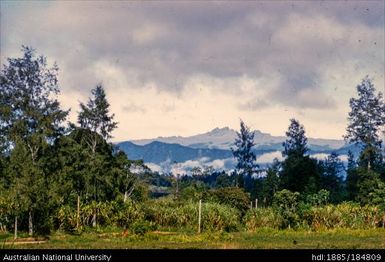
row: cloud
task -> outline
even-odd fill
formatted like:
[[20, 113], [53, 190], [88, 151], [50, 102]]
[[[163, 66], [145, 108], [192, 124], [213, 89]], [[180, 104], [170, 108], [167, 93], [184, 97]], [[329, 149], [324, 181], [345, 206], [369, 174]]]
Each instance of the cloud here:
[[202, 168], [211, 167], [216, 171], [220, 171], [224, 170], [228, 171], [233, 169], [236, 161], [232, 158], [224, 159], [214, 159], [212, 160], [208, 158], [201, 158], [196, 160], [190, 160], [180, 163], [176, 164], [172, 164], [170, 161], [166, 161], [158, 165], [154, 163], [145, 163], [151, 170], [162, 173], [183, 174], [192, 174], [192, 169], [198, 167]]
[[[128, 118], [137, 118], [130, 113], [147, 114], [146, 122], [152, 121], [155, 126], [172, 126], [159, 132], [183, 133], [187, 127], [176, 127], [175, 122], [185, 123], [189, 121], [203, 133], [219, 122], [215, 117], [220, 117], [225, 124], [235, 127], [239, 117], [249, 119], [256, 126], [274, 127], [271, 132], [283, 131], [282, 117], [302, 115], [305, 122], [310, 122], [315, 133], [317, 129], [327, 132], [329, 128], [322, 128], [328, 118], [335, 122], [346, 121], [346, 97], [354, 95], [354, 87], [366, 73], [375, 77], [378, 90], [384, 88], [384, 1], [355, 1], [347, 3], [339, 1], [305, 1], [209, 2], [133, 2], [127, 1], [99, 2], [73, 2], [69, 1], [39, 2], [2, 2], [1, 31], [1, 58], [18, 55], [21, 44], [30, 45], [59, 65], [63, 99], [71, 107], [74, 93], [82, 100], [88, 96], [90, 91], [97, 83], [102, 82], [113, 99], [110, 104], [120, 103], [119, 109], [114, 105], [121, 124]], [[251, 113], [261, 113], [274, 119], [275, 125], [258, 120], [259, 116]], [[156, 102], [158, 122], [151, 117], [153, 104], [145, 101]], [[227, 112], [220, 114], [217, 107], [225, 105]], [[141, 100], [132, 100], [131, 96], [141, 96]], [[185, 112], [182, 122], [179, 111]], [[319, 120], [320, 124], [312, 122], [311, 118]], [[194, 110], [205, 113], [199, 115]], [[71, 114], [77, 113], [75, 107]], [[129, 100], [124, 101], [119, 96]]]
[[280, 161], [281, 161], [285, 158], [282, 157], [282, 153], [279, 151], [274, 151], [276, 152], [267, 153], [257, 156], [257, 161], [255, 161], [259, 164], [263, 164], [272, 163], [275, 158], [279, 160]]
[[[214, 170], [219, 171], [228, 171], [233, 170], [236, 164], [236, 160], [234, 158], [220, 159], [216, 159], [212, 160], [207, 158], [203, 158], [196, 160], [190, 160], [174, 165], [167, 161], [159, 165], [152, 163], [145, 163], [152, 171], [163, 173], [184, 174], [191, 174], [192, 169], [198, 167], [202, 168], [212, 166]], [[274, 151], [276, 152], [265, 153], [261, 155], [257, 156], [257, 162], [260, 166], [263, 169], [267, 167], [273, 163], [274, 159], [279, 159], [277, 160], [282, 161], [285, 159], [280, 151]], [[309, 155], [313, 158], [320, 160], [324, 160], [330, 155], [323, 153]], [[342, 161], [346, 163], [348, 158], [347, 155], [340, 155], [339, 158]]]

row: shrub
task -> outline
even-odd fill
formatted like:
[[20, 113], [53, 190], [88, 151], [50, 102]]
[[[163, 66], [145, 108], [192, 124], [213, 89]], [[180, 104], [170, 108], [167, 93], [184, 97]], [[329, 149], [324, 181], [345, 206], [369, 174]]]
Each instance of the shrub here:
[[[145, 219], [154, 222], [157, 226], [173, 228], [187, 228], [197, 230], [198, 226], [198, 202], [187, 201], [186, 203], [173, 201], [169, 198], [165, 198], [151, 201], [145, 208]], [[202, 229], [210, 231], [232, 231], [237, 229], [239, 224], [239, 211], [229, 206], [216, 203], [202, 203]]]
[[[80, 230], [85, 227], [92, 226], [92, 221], [94, 213], [96, 210], [97, 218], [97, 225], [102, 226], [114, 225], [126, 228], [135, 222], [144, 219], [144, 213], [136, 203], [128, 199], [128, 201], [124, 203], [119, 201], [103, 202], [92, 202], [89, 204], [81, 205], [80, 210], [80, 217], [79, 222]], [[56, 215], [56, 223], [58, 228], [68, 232], [75, 232], [77, 221], [77, 210], [73, 207], [67, 205], [59, 208]]]
[[130, 227], [130, 225], [136, 222], [137, 221], [142, 221], [144, 218], [144, 213], [140, 206], [135, 202], [131, 200], [129, 200], [125, 202], [114, 202], [113, 215], [112, 214], [114, 224], [118, 225], [116, 226], [121, 226], [125, 228]]
[[155, 229], [154, 225], [150, 222], [149, 221], [145, 221], [141, 220], [142, 221], [137, 221], [132, 224], [130, 228], [132, 232], [133, 233], [139, 235], [143, 235], [148, 232]]
[[343, 203], [338, 205], [327, 205], [323, 207], [314, 207], [307, 213], [307, 217], [305, 218], [308, 222], [310, 227], [315, 230], [322, 229], [343, 228], [360, 229], [364, 229], [375, 228], [383, 225], [383, 221], [385, 216], [385, 212], [376, 206], [361, 206], [357, 204], [353, 203]]
[[226, 187], [208, 191], [205, 194], [203, 199], [207, 202], [214, 202], [227, 205], [237, 209], [242, 213], [240, 214], [245, 214], [249, 208], [250, 202], [250, 195], [244, 191], [245, 190], [240, 188], [234, 187]]
[[306, 203], [310, 204], [312, 206], [319, 206], [326, 205], [329, 201], [330, 196], [330, 192], [324, 189], [323, 189], [318, 192], [319, 193], [307, 195], [306, 199]]
[[284, 190], [277, 192], [274, 194], [273, 203], [273, 208], [281, 215], [282, 219], [282, 225], [281, 225], [283, 228], [295, 226], [298, 224], [299, 220], [299, 215], [297, 214], [299, 205], [299, 198], [300, 194], [298, 192], [294, 192], [294, 193], [288, 190], [284, 189]]
[[228, 206], [215, 203], [206, 203], [202, 205], [202, 214], [203, 230], [216, 231], [224, 231], [228, 232], [231, 231], [235, 231], [238, 229], [239, 219], [240, 215], [238, 210]]
[[76, 210], [67, 205], [60, 207], [57, 212], [55, 222], [56, 220], [57, 226], [58, 228], [67, 232], [73, 232], [76, 228], [77, 219]]
[[246, 230], [251, 231], [256, 231], [257, 228], [265, 227], [266, 228], [273, 228], [277, 229], [280, 228], [283, 223], [283, 219], [279, 213], [277, 212], [272, 208], [260, 208], [256, 209], [250, 209], [245, 215], [243, 219], [243, 223], [245, 224]]

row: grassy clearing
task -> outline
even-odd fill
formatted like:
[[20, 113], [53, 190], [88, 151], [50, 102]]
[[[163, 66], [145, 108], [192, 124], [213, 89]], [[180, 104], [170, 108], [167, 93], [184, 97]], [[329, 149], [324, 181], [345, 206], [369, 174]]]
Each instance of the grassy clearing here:
[[385, 249], [385, 229], [355, 230], [330, 230], [318, 232], [306, 231], [259, 229], [255, 232], [217, 233], [206, 233], [198, 234], [194, 233], [172, 232], [158, 232], [160, 231], [149, 232], [142, 236], [129, 234], [112, 230], [108, 232], [87, 232], [80, 235], [71, 235], [58, 232], [54, 233], [47, 242], [39, 244], [12, 245], [4, 245], [4, 242], [12, 242], [12, 235], [0, 234], [1, 246], [8, 248], [28, 248], [48, 249], [52, 248], [67, 249], [145, 249], [256, 249], [296, 249], [319, 248], [334, 249], [341, 248], [358, 249], [362, 248], [375, 249]]

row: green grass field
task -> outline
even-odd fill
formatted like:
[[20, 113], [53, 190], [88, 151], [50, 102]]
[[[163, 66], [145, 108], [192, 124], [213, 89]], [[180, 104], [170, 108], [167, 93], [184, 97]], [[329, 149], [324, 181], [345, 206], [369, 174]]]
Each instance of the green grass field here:
[[361, 230], [331, 230], [318, 232], [285, 230], [260, 229], [256, 232], [216, 233], [205, 233], [199, 234], [193, 233], [171, 232], [149, 232], [144, 235], [132, 235], [112, 230], [108, 232], [89, 232], [78, 235], [71, 235], [58, 232], [51, 235], [50, 239], [43, 243], [37, 244], [13, 244], [12, 235], [0, 234], [1, 248], [11, 248], [22, 249], [27, 248], [48, 249], [52, 248], [65, 249], [160, 249], [168, 248], [169, 249], [298, 249], [319, 249], [385, 249], [385, 229]]

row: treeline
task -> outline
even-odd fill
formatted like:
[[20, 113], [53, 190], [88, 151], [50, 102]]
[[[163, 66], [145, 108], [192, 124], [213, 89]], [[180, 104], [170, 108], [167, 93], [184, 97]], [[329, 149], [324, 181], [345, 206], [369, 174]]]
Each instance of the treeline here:
[[[324, 162], [309, 157], [304, 127], [293, 118], [288, 130], [283, 153], [285, 160], [281, 162], [276, 160], [267, 170], [260, 169], [256, 163], [256, 157], [252, 150], [254, 135], [243, 122], [232, 150], [237, 163], [234, 171], [229, 174], [208, 168], [195, 168], [191, 177], [180, 174], [160, 174], [152, 172], [140, 161], [130, 161], [126, 154], [110, 143], [111, 133], [117, 127], [102, 85], [96, 85], [87, 103], [81, 103], [77, 123], [65, 123], [69, 111], [62, 109], [57, 99], [59, 91], [57, 66], [49, 67], [44, 56], [36, 56], [34, 50], [23, 46], [23, 58], [9, 58], [0, 73], [0, 231], [13, 231], [16, 238], [18, 230], [27, 232], [31, 235], [48, 234], [52, 230], [62, 229], [71, 232], [80, 232], [86, 228], [115, 225], [138, 233], [155, 228], [196, 228], [197, 212], [197, 200], [203, 200], [203, 230], [238, 230], [243, 227], [252, 230], [259, 225], [281, 228], [307, 225], [316, 229], [320, 214], [331, 215], [325, 221], [335, 219], [335, 213], [362, 212], [369, 214], [354, 224], [361, 225], [373, 218], [369, 224], [375, 227], [384, 224], [382, 209], [385, 205], [385, 167], [379, 130], [385, 123], [385, 107], [381, 93], [377, 96], [369, 78], [365, 78], [357, 88], [359, 97], [350, 101], [351, 110], [346, 137], [347, 141], [358, 144], [363, 148], [357, 160], [350, 153], [346, 181], [340, 175], [344, 165], [336, 154], [331, 154]], [[353, 201], [357, 204], [338, 204], [344, 201]], [[347, 221], [343, 226], [353, 225]]]

